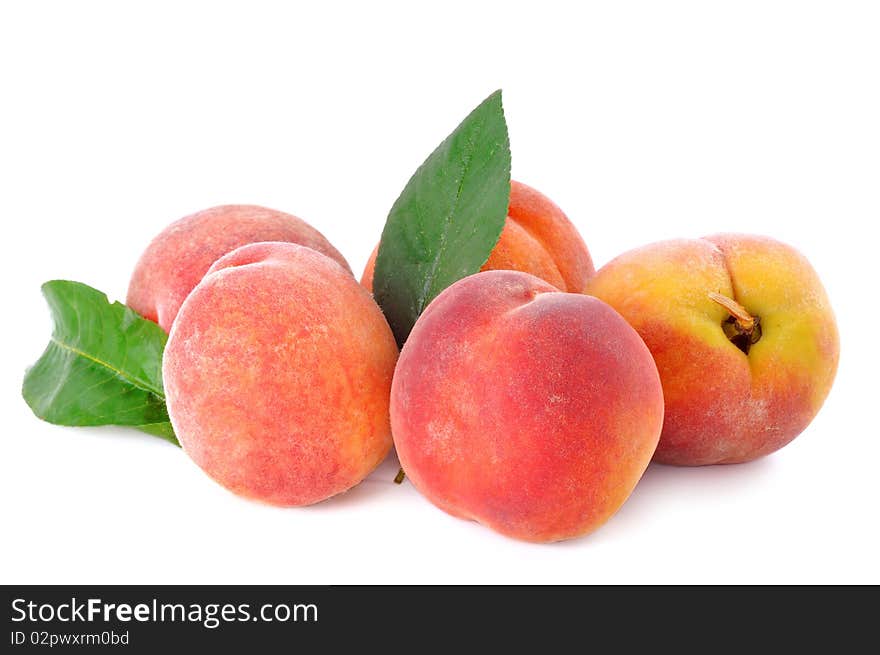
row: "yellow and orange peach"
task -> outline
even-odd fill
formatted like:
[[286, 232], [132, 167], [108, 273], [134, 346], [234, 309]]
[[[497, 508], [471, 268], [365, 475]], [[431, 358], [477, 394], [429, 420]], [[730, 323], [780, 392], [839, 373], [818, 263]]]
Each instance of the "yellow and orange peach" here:
[[[537, 190], [512, 180], [508, 214], [500, 238], [481, 270], [515, 270], [535, 275], [563, 291], [582, 293], [587, 280], [594, 270], [589, 251], [580, 234], [561, 209]], [[360, 282], [371, 292], [378, 246], [372, 251]]]
[[549, 542], [579, 536], [600, 527], [626, 500], [648, 465], [660, 434], [663, 412], [662, 390], [654, 362], [638, 334], [607, 304], [583, 294], [565, 293], [532, 275], [511, 271], [488, 271], [464, 278], [443, 291], [418, 319], [401, 353], [392, 386], [391, 419], [396, 448], [407, 477], [434, 504], [453, 515], [474, 520], [511, 537], [536, 542]]
[[679, 466], [745, 462], [772, 453], [796, 438], [816, 416], [832, 385], [839, 357], [839, 340], [834, 315], [820, 280], [806, 258], [792, 248], [771, 238], [723, 233], [702, 239], [665, 241], [630, 251], [609, 262], [588, 282], [587, 291], [618, 310], [640, 334], [653, 354], [662, 380], [666, 409], [664, 428], [654, 460]]
[[225, 205], [204, 210], [177, 220], [155, 237], [140, 258], [131, 279], [126, 303], [141, 315], [157, 323], [168, 332], [182, 302], [217, 259], [240, 246], [256, 242], [279, 241], [295, 243], [312, 248], [330, 257], [349, 270], [347, 262], [322, 234], [301, 219], [283, 212], [254, 205]]
[[389, 392], [398, 351], [392, 332], [370, 294], [340, 264], [310, 248], [288, 243], [260, 243], [243, 246], [218, 260], [184, 301], [170, 333], [162, 364], [168, 412], [177, 437], [186, 452], [210, 477], [237, 494], [276, 505], [299, 506], [317, 502], [355, 486], [383, 460], [392, 445], [389, 421]]

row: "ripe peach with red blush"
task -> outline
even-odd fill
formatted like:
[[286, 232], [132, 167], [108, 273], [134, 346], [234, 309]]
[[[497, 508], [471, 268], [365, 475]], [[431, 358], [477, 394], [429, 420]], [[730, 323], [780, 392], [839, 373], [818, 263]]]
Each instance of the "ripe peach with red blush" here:
[[407, 477], [433, 503], [455, 516], [476, 520], [501, 533], [524, 540], [540, 542], [554, 541], [583, 535], [602, 525], [626, 500], [649, 463], [660, 435], [664, 402], [656, 367], [643, 341], [618, 313], [597, 298], [564, 292], [534, 276], [514, 271], [487, 271], [462, 279], [442, 292], [418, 319], [401, 353], [392, 386], [391, 417], [396, 448]]

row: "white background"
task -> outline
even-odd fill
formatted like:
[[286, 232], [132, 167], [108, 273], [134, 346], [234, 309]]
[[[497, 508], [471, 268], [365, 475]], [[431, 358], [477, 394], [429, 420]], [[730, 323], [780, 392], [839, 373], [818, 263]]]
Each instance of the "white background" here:
[[[878, 510], [878, 372], [877, 223], [880, 213], [880, 23], [876, 2], [556, 3], [525, 3], [350, 3], [96, 3], [5, 2], [0, 13], [0, 211], [3, 289], [0, 487], [0, 580], [4, 583], [427, 583], [880, 582]], [[313, 223], [343, 252], [359, 275], [396, 196], [419, 163], [476, 104], [501, 86], [512, 142], [514, 177], [543, 191], [565, 210], [584, 235], [597, 265], [630, 248], [655, 240], [723, 231], [757, 232], [783, 239], [805, 252], [824, 280], [839, 320], [843, 353], [836, 385], [819, 417], [793, 445], [752, 465], [690, 469], [651, 466], [629, 501], [609, 523], [589, 537], [550, 546], [519, 543], [439, 512], [407, 484], [395, 487], [393, 460], [345, 496], [306, 509], [277, 509], [238, 499], [211, 481], [178, 448], [130, 430], [58, 428], [36, 420], [20, 397], [22, 372], [40, 355], [52, 328], [38, 286], [52, 277], [81, 280], [123, 300], [132, 266], [150, 238], [177, 217], [220, 203], [256, 203], [289, 211]]]

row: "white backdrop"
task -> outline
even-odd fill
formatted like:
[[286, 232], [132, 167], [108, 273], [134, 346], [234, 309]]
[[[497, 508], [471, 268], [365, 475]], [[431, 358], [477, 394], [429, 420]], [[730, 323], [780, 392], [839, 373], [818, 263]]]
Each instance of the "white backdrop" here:
[[[536, 3], [445, 2], [418, 9], [417, 3], [163, 3], [61, 2], [4, 3], [0, 16], [0, 202], [5, 313], [3, 324], [0, 582], [201, 583], [650, 582], [880, 582], [878, 523], [878, 302], [875, 291], [880, 184], [880, 13], [875, 2]], [[127, 429], [63, 429], [36, 420], [19, 395], [23, 370], [40, 355], [52, 328], [39, 286], [52, 277], [81, 280], [123, 300], [132, 267], [148, 240], [176, 217], [220, 203], [256, 203], [295, 213], [322, 230], [360, 273], [392, 203], [417, 165], [476, 104], [496, 88], [503, 88], [516, 178], [540, 189], [564, 209], [584, 235], [597, 265], [630, 248], [655, 240], [723, 231], [765, 232], [801, 248], [822, 276], [838, 316], [843, 350], [837, 382], [820, 416], [793, 445], [752, 465], [690, 469], [651, 466], [626, 506], [603, 528], [587, 538], [544, 547], [515, 542], [436, 510], [409, 485], [392, 485], [397, 463], [389, 461], [364, 483], [342, 497], [305, 509], [277, 509], [238, 499], [208, 479], [179, 449]]]

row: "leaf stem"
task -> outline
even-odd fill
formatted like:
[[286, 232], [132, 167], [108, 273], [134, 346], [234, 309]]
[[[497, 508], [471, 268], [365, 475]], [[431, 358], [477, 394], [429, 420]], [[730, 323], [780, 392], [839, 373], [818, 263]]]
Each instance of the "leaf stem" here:
[[748, 334], [755, 328], [755, 318], [740, 304], [736, 301], [724, 295], [714, 292], [709, 292], [708, 297], [726, 309], [730, 315], [735, 318], [743, 333]]

